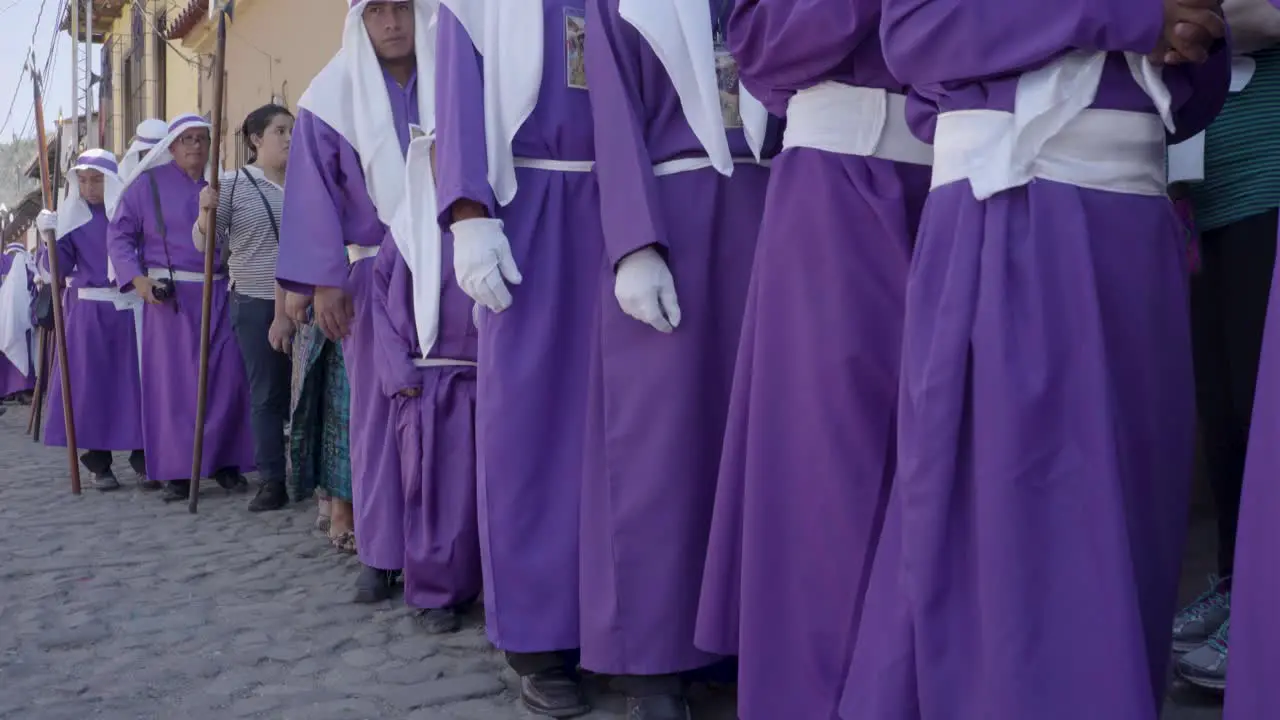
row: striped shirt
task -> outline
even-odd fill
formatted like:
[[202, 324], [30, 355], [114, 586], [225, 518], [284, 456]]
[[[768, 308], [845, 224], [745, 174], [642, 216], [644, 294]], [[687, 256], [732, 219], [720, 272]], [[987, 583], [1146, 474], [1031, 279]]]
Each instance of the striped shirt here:
[[216, 219], [216, 233], [219, 248], [229, 248], [228, 266], [232, 288], [242, 295], [267, 300], [274, 300], [275, 296], [278, 243], [277, 229], [281, 219], [284, 200], [284, 189], [268, 179], [258, 167], [246, 166], [233, 175], [227, 174], [222, 175]]
[[1257, 63], [1251, 82], [1240, 93], [1230, 95], [1221, 113], [1205, 132], [1205, 180], [1190, 187], [1199, 231], [1203, 232], [1218, 229], [1252, 216], [1280, 207], [1280, 45], [1250, 55]]

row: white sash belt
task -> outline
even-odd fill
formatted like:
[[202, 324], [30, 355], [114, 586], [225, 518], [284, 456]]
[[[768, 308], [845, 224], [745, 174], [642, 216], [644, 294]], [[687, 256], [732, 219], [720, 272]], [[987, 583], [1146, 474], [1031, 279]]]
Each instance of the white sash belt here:
[[1016, 163], [1008, 159], [1023, 157], [1016, 149], [1022, 139], [1015, 131], [1013, 113], [993, 110], [971, 110], [947, 112], [938, 115], [934, 143], [933, 188], [968, 179], [975, 188], [991, 189], [974, 195], [980, 200], [1002, 191], [1023, 186], [1038, 178], [1096, 190], [1148, 196], [1166, 196], [1165, 148], [1167, 131], [1159, 115], [1119, 110], [1086, 109], [1047, 140], [1037, 154]]
[[[147, 277], [154, 279], [169, 279], [175, 282], [192, 283], [204, 283], [204, 272], [198, 272], [179, 270], [171, 270], [164, 268], [147, 268]], [[212, 276], [214, 281], [226, 279], [226, 274], [216, 273]]]
[[378, 254], [379, 246], [375, 245], [370, 246], [354, 245], [346, 245], [346, 251], [349, 264], [354, 264], [362, 260], [373, 258]]
[[572, 161], [530, 158], [515, 158], [514, 167], [540, 170], [554, 172], [577, 173], [589, 173], [593, 171], [594, 161]]
[[[656, 164], [653, 168], [656, 177], [663, 177], [706, 169], [715, 169], [712, 160], [706, 156], [694, 156], [671, 160]], [[750, 165], [757, 165], [768, 168], [771, 164], [769, 159], [758, 161], [753, 158], [733, 158], [733, 164]]]
[[413, 358], [413, 366], [421, 368], [450, 367], [478, 367], [478, 363], [474, 361], [443, 358], [427, 357], [429, 358]]
[[844, 155], [876, 158], [919, 165], [932, 165], [933, 148], [917, 139], [911, 132], [906, 121], [906, 96], [879, 89], [853, 86], [834, 82], [825, 82], [796, 93], [788, 103], [783, 149], [802, 147]]

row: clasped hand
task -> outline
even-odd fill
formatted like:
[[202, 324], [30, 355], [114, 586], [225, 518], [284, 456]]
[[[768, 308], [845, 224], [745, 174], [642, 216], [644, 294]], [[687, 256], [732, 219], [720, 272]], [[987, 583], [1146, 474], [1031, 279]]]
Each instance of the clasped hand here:
[[1216, 41], [1224, 38], [1227, 28], [1223, 13], [1221, 0], [1164, 0], [1164, 30], [1158, 46], [1148, 57], [1154, 64], [1169, 65], [1204, 62], [1208, 58], [1210, 49]]

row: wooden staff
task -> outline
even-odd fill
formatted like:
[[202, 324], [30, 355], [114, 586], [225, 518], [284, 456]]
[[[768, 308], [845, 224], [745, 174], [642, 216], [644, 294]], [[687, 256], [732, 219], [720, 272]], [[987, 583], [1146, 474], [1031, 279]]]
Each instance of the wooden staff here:
[[[48, 357], [50, 346], [50, 331], [43, 327], [36, 328], [38, 340], [38, 363], [36, 367], [36, 383], [29, 421], [28, 432], [36, 443], [40, 442], [43, 429], [43, 415], [48, 383], [48, 378], [51, 367]], [[55, 161], [52, 169], [53, 207], [56, 212], [59, 206], [60, 189], [62, 184], [62, 134], [60, 123], [55, 144]]]
[[[71, 390], [68, 355], [66, 346], [65, 319], [63, 312], [61, 278], [59, 272], [54, 233], [44, 233], [51, 277], [50, 283], [54, 318], [54, 346], [59, 364], [68, 456], [73, 494], [81, 495], [81, 486]], [[54, 210], [56, 201], [52, 187], [47, 150], [47, 142], [42, 103], [41, 78], [33, 60], [29, 65], [34, 95], [34, 108], [42, 189], [46, 209]]]
[[[212, 311], [213, 281], [217, 245], [216, 236], [216, 210], [212, 208], [206, 211], [206, 225], [208, 236], [204, 250], [204, 278], [203, 286], [201, 336], [196, 419], [188, 511], [193, 514], [197, 513], [200, 484], [206, 412], [206, 406]], [[213, 67], [214, 75], [210, 164], [213, 169], [210, 185], [216, 194], [219, 190], [220, 159], [223, 118], [224, 78], [226, 39], [226, 11], [218, 13], [217, 39]]]

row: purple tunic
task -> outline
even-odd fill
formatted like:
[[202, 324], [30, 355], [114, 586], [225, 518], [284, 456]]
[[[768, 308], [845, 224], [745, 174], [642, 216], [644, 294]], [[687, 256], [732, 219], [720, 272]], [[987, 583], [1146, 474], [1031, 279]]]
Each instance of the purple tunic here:
[[[458, 19], [442, 7], [439, 20], [437, 80], [438, 195], [442, 226], [449, 227], [449, 208], [461, 198], [483, 203], [492, 215], [501, 218], [524, 283], [511, 289], [515, 304], [500, 314], [482, 313], [479, 333], [480, 381], [476, 407], [477, 476], [487, 632], [495, 646], [514, 653], [573, 649], [579, 645], [578, 568], [578, 526], [591, 326], [597, 308], [603, 243], [595, 178], [590, 174], [516, 168], [518, 191], [510, 205], [497, 209], [488, 183], [484, 134], [482, 61]], [[582, 18], [584, 0], [544, 0], [546, 39], [539, 103], [512, 142], [515, 157], [586, 162], [594, 157], [588, 92], [568, 86], [566, 74], [566, 13]]]
[[[697, 641], [704, 650], [739, 655], [738, 713], [741, 720], [835, 719], [894, 464], [894, 421], [907, 273], [915, 230], [929, 184], [930, 168], [794, 147], [774, 160], [738, 356], [701, 602]], [[886, 69], [878, 37], [881, 0], [746, 0], [738, 3], [729, 27], [730, 47], [740, 63], [740, 79], [775, 115], [784, 115], [793, 92], [828, 81], [905, 93]]]
[[[143, 434], [137, 338], [134, 311], [118, 309], [112, 302], [80, 298], [80, 288], [115, 289], [107, 277], [107, 232], [109, 224], [103, 206], [91, 206], [91, 221], [57, 241], [58, 265], [64, 280], [64, 309], [74, 424], [78, 447], [87, 450], [132, 450], [143, 448]], [[60, 363], [54, 362], [50, 376], [48, 414], [44, 440], [49, 446], [66, 446], [66, 435], [63, 409]]]
[[[317, 116], [302, 108], [295, 125], [291, 149], [276, 277], [286, 290], [310, 294], [315, 286], [344, 287], [353, 299], [355, 315], [350, 333], [342, 345], [350, 384], [350, 448], [353, 500], [359, 558], [365, 565], [386, 570], [402, 569], [405, 547], [403, 526], [404, 502], [390, 400], [381, 393], [376, 374], [377, 358], [384, 350], [373, 340], [372, 261], [361, 260], [349, 265], [345, 249], [346, 245], [379, 246], [387, 233], [365, 185], [360, 158], [351, 144]], [[411, 123], [418, 123], [417, 81], [413, 77], [405, 88], [384, 72], [397, 136], [402, 152], [408, 147]]]
[[[840, 710], [845, 720], [1156, 720], [1163, 695], [1185, 530], [1194, 437], [1194, 418], [1184, 242], [1168, 198], [1101, 191], [1040, 179], [978, 202], [968, 181], [949, 183], [930, 193], [920, 226], [907, 291], [898, 433], [898, 467]], [[972, 108], [1011, 110], [1019, 71], [1040, 66], [1071, 48], [1146, 53], [1156, 46], [1164, 18], [1158, 5], [1069, 0], [1049, 5], [991, 0], [887, 0], [880, 32], [889, 69], [921, 95], [915, 134], [930, 141], [935, 113]], [[1230, 57], [1220, 50], [1206, 66], [1165, 70], [1180, 139], [1204, 128], [1224, 102]], [[1094, 107], [1154, 113], [1154, 105], [1132, 78], [1123, 56], [1108, 59]]]
[[[591, 89], [608, 264], [600, 281], [599, 343], [592, 371], [591, 411], [582, 516], [582, 665], [595, 672], [632, 675], [664, 674], [694, 669], [717, 659], [694, 646], [694, 631], [736, 350], [769, 175], [764, 167], [740, 163], [728, 179], [710, 168], [656, 178], [653, 165], [676, 158], [706, 155], [684, 118], [678, 96], [657, 56], [634, 28], [618, 15], [618, 0], [589, 0], [587, 19], [587, 76]], [[629, 253], [654, 245], [662, 247], [673, 275], [683, 318], [674, 334], [665, 335], [625, 315], [614, 298], [612, 269]], [[741, 129], [728, 130], [729, 148], [736, 159], [752, 157]], [[716, 0], [708, 8], [728, 7]]]
[[[477, 598], [481, 588], [481, 567], [476, 513], [474, 428], [477, 368], [473, 365], [415, 367], [413, 360], [422, 357], [414, 321], [411, 272], [388, 234], [374, 263], [373, 292], [373, 338], [379, 350], [375, 369], [382, 394], [391, 401], [395, 434], [397, 438], [404, 496], [404, 579], [406, 603], [417, 608], [444, 608]], [[444, 245], [439, 335], [429, 357], [476, 362], [477, 334], [471, 320], [471, 301], [455, 284], [452, 267], [451, 244]], [[398, 392], [413, 387], [421, 391], [419, 397], [401, 397]]]
[[[142, 371], [141, 405], [152, 410], [142, 413], [142, 434], [148, 477], [159, 482], [191, 478], [202, 321], [202, 282], [176, 281], [174, 299], [160, 305], [146, 305], [143, 312]], [[190, 231], [199, 212], [199, 193], [206, 183], [192, 179], [172, 162], [141, 176], [126, 189], [107, 232], [107, 250], [125, 290], [131, 290], [133, 278], [145, 274], [147, 268], [203, 274], [204, 256], [190, 241]], [[214, 281], [210, 336], [209, 374], [201, 473], [206, 477], [229, 467], [246, 473], [254, 469], [252, 438], [249, 427], [249, 396], [243, 361], [230, 324], [228, 282], [225, 278]], [[148, 175], [153, 176], [159, 193], [165, 233], [161, 232]], [[129, 406], [116, 408], [120, 412], [131, 412], [137, 401], [128, 398]]]
[[[36, 359], [33, 352], [28, 361], [29, 368], [25, 375], [21, 371], [8, 357], [0, 354], [0, 399], [19, 393], [34, 390], [36, 376], [34, 365]], [[15, 255], [5, 253], [0, 256], [0, 282], [5, 278], [13, 265]], [[28, 270], [28, 288], [32, 287], [31, 274]], [[29, 339], [32, 333], [28, 332]]]

